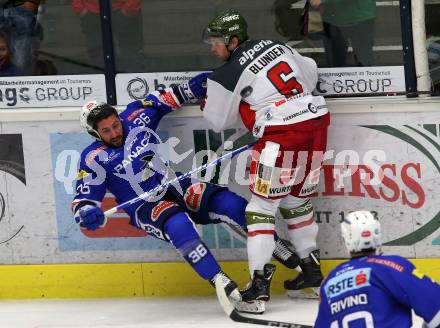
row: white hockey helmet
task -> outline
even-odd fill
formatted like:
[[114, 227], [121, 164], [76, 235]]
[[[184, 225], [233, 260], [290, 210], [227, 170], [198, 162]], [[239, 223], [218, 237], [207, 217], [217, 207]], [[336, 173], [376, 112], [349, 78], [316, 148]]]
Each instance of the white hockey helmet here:
[[105, 118], [111, 115], [115, 115], [118, 116], [118, 113], [115, 108], [107, 104], [108, 103], [93, 100], [86, 103], [82, 108], [80, 112], [80, 125], [85, 131], [96, 139], [101, 140], [100, 136], [96, 129], [96, 123]]
[[356, 211], [350, 213], [346, 216], [341, 224], [341, 232], [345, 245], [349, 252], [355, 253], [367, 250], [380, 248], [381, 244], [381, 234], [379, 221], [375, 218], [371, 212], [364, 210]]

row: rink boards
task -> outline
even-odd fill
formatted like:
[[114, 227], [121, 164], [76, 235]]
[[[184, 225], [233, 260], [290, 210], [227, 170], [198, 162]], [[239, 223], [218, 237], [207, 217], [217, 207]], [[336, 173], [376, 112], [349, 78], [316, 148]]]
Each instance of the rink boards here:
[[[92, 139], [82, 132], [76, 119], [78, 108], [53, 109], [45, 110], [18, 110], [0, 113], [0, 254], [1, 267], [0, 298], [144, 296], [153, 295], [203, 295], [213, 292], [205, 282], [200, 280], [169, 246], [129, 226], [127, 216], [122, 212], [115, 214], [102, 231], [92, 233], [79, 230], [70, 213], [70, 203], [73, 197], [79, 153]], [[364, 209], [374, 211], [382, 223], [385, 254], [397, 254], [414, 259], [421, 270], [440, 280], [440, 204], [437, 199], [440, 191], [440, 103], [433, 100], [410, 100], [384, 99], [374, 103], [357, 100], [330, 102], [330, 109], [334, 113], [329, 133], [328, 157], [322, 170], [318, 196], [314, 198], [315, 218], [320, 228], [319, 241], [325, 271], [336, 264], [331, 259], [345, 258], [346, 254], [339, 236], [339, 222], [349, 210]], [[165, 143], [163, 155], [171, 161], [174, 168], [185, 172], [204, 163], [201, 155], [218, 156], [225, 150], [221, 146], [230, 140], [235, 148], [249, 141], [244, 130], [238, 127], [219, 134], [209, 129], [196, 108], [186, 108], [179, 113], [163, 120], [160, 126], [159, 136]], [[243, 284], [247, 279], [245, 243], [226, 227], [206, 226], [200, 228], [201, 235], [216, 257], [226, 263], [224, 269]], [[200, 178], [227, 185], [233, 190], [247, 197], [246, 154], [226, 165], [217, 167]], [[282, 292], [281, 282], [293, 274], [279, 267], [274, 286], [276, 292]], [[106, 194], [104, 208], [115, 206], [112, 194]], [[282, 235], [285, 227], [278, 226]]]
[[[0, 282], [0, 299], [62, 298], [95, 298], [118, 297], [134, 297], [199, 296], [214, 295], [215, 291], [207, 282], [199, 278], [186, 263], [135, 263], [113, 264], [86, 264], [26, 265], [0, 266], [0, 274], [3, 278]], [[220, 262], [222, 269], [230, 275], [242, 287], [249, 281], [246, 261], [242, 261], [236, 262]], [[426, 273], [440, 284], [440, 261], [436, 259], [412, 259], [420, 272]], [[286, 293], [283, 287], [283, 280], [292, 279], [296, 274], [294, 270], [289, 270], [274, 262], [278, 267], [271, 286], [271, 293], [276, 294]], [[322, 260], [322, 268], [325, 275], [335, 266], [344, 260]]]

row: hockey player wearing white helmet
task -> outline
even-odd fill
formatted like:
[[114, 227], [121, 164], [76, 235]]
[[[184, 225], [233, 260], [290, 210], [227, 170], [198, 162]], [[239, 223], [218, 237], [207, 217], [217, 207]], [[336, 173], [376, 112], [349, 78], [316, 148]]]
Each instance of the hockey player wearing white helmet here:
[[91, 135], [105, 144], [112, 147], [120, 147], [124, 143], [123, 126], [118, 113], [115, 108], [103, 102], [91, 101], [85, 105], [80, 114], [80, 126]]
[[378, 220], [374, 218], [373, 214], [368, 211], [362, 210], [349, 213], [341, 224], [341, 233], [346, 247], [353, 257], [357, 257], [365, 252], [368, 254], [377, 250], [380, 250], [381, 242], [380, 238], [381, 238], [380, 224]]
[[343, 241], [350, 255], [351, 259], [332, 270], [322, 284], [320, 291], [320, 302], [318, 315], [314, 327], [319, 328], [359, 327], [372, 328], [376, 327], [385, 328], [412, 328], [412, 310], [425, 320], [425, 327], [434, 328], [440, 327], [440, 286], [424, 274], [418, 271], [412, 263], [400, 256], [386, 256], [380, 255], [381, 241], [381, 226], [378, 220], [368, 211], [355, 211], [347, 215], [341, 224], [341, 232]]

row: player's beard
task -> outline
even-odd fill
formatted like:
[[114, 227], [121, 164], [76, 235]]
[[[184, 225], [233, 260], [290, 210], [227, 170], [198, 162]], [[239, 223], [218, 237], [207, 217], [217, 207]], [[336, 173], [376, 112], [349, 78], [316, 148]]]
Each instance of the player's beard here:
[[112, 138], [110, 141], [110, 145], [115, 148], [121, 147], [123, 145], [124, 141], [124, 139], [122, 135], [115, 138]]

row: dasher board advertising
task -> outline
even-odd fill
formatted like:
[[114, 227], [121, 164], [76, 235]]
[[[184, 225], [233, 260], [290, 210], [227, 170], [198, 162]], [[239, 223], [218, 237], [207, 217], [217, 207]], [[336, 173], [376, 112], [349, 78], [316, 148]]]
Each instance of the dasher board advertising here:
[[106, 101], [106, 94], [105, 79], [104, 75], [73, 75], [22, 77], [12, 77], [0, 78], [0, 108], [24, 108], [55, 107], [82, 106], [88, 101], [93, 100]]
[[[320, 95], [332, 97], [347, 96], [355, 96], [382, 95], [387, 96], [398, 95], [405, 92], [405, 83], [404, 70], [403, 66], [376, 66], [374, 67], [348, 67], [326, 68], [318, 68], [318, 81], [315, 92]], [[195, 71], [193, 72], [141, 73], [122, 73], [116, 75], [116, 84], [118, 105], [126, 105], [132, 101], [144, 99], [152, 91], [186, 82], [191, 78], [201, 72]]]

